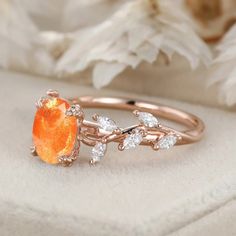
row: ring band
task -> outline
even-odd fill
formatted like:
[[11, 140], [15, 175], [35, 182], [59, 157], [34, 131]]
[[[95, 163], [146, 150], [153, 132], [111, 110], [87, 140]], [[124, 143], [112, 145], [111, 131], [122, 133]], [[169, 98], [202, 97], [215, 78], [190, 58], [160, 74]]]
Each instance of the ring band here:
[[[131, 99], [103, 97], [97, 98], [89, 96], [66, 100], [59, 97], [58, 91], [53, 90], [49, 90], [46, 97], [40, 98], [36, 104], [37, 109], [33, 127], [33, 139], [34, 145], [32, 148], [32, 154], [37, 155], [44, 161], [51, 164], [56, 164], [60, 163], [66, 166], [70, 166], [78, 157], [81, 142], [92, 147], [90, 163], [94, 164], [100, 161], [105, 154], [107, 145], [112, 142], [117, 142], [120, 151], [137, 147], [138, 145], [151, 146], [154, 150], [167, 149], [175, 145], [180, 145], [192, 143], [201, 140], [204, 130], [204, 123], [197, 117], [189, 113], [159, 104], [136, 100]], [[85, 119], [83, 109], [87, 108], [99, 108], [132, 111], [137, 118], [138, 122], [132, 126], [123, 128], [117, 126], [116, 122], [110, 118], [96, 114], [92, 117], [94, 121], [89, 121]], [[160, 117], [188, 127], [183, 131], [179, 131], [160, 123], [159, 118]]]

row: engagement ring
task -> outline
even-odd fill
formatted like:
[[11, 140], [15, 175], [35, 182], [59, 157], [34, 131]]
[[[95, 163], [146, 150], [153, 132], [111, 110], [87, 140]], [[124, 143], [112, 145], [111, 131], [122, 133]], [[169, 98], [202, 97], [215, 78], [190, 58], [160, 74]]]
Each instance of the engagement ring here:
[[[119, 151], [135, 148], [140, 145], [150, 147], [154, 150], [165, 150], [177, 145], [189, 144], [200, 140], [203, 134], [204, 128], [203, 122], [197, 117], [191, 114], [170, 107], [143, 101], [123, 98], [101, 97], [92, 97], [88, 96], [68, 100], [60, 97], [58, 92], [54, 90], [49, 90], [45, 96], [40, 98], [36, 104], [36, 112], [33, 127], [33, 141], [32, 154], [39, 157], [43, 161], [50, 164], [61, 164], [65, 166], [69, 166], [78, 158], [81, 143], [92, 147], [91, 152], [90, 163], [93, 164], [100, 162], [106, 153], [107, 145], [112, 142], [117, 142]], [[96, 108], [115, 109], [132, 111], [134, 116], [137, 118], [137, 123], [129, 127], [119, 127], [113, 119], [97, 114], [93, 114], [93, 122], [86, 119], [83, 110], [87, 108]], [[179, 131], [160, 122], [159, 118], [163, 118], [178, 123], [187, 127], [185, 131]]]

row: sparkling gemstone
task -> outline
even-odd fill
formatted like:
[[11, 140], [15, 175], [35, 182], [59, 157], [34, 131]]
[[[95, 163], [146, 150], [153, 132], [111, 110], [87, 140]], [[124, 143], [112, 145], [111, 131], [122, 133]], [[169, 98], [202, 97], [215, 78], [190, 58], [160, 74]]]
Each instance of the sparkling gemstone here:
[[66, 115], [69, 116], [78, 116], [82, 114], [83, 113], [81, 109], [80, 105], [76, 104], [75, 105], [71, 105], [71, 107], [66, 111]]
[[42, 103], [42, 107], [38, 108], [36, 112], [33, 127], [33, 141], [36, 148], [36, 151], [40, 158], [44, 161], [51, 164], [55, 164], [59, 163], [59, 157], [64, 156], [69, 156], [72, 152], [76, 141], [77, 135], [77, 122], [75, 117], [66, 115], [66, 111], [70, 106], [68, 102], [60, 98], [46, 98]]
[[100, 127], [106, 131], [110, 131], [111, 132], [115, 130], [116, 128], [117, 130], [117, 126], [115, 122], [111, 119], [107, 117], [99, 116], [97, 120], [98, 123]]
[[127, 149], [134, 148], [140, 144], [142, 142], [143, 138], [142, 134], [141, 134], [140, 130], [136, 129], [135, 129], [133, 133], [129, 134], [124, 140], [123, 143], [124, 149]]
[[157, 127], [157, 126], [159, 123], [158, 119], [150, 113], [146, 112], [139, 112], [138, 118], [140, 122], [141, 122], [147, 127], [154, 128], [152, 127]]
[[158, 141], [158, 144], [161, 150], [162, 149], [168, 149], [175, 145], [175, 144], [177, 141], [177, 137], [174, 135], [167, 135], [163, 137]]
[[91, 159], [93, 163], [99, 162], [104, 156], [106, 151], [106, 144], [104, 144], [100, 142], [99, 142], [93, 147], [92, 152], [92, 156], [91, 154], [92, 158]]

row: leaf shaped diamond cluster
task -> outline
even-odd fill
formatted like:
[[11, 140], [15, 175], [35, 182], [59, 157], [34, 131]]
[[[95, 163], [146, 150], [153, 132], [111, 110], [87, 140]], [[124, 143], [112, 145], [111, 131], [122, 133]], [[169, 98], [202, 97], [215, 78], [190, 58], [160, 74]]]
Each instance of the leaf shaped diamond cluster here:
[[[123, 150], [133, 149], [142, 144], [145, 145], [146, 140], [144, 138], [148, 135], [154, 137], [152, 144], [154, 150], [165, 149], [169, 149], [175, 145], [180, 137], [175, 133], [172, 130], [164, 129], [160, 123], [159, 119], [151, 113], [147, 112], [141, 112], [136, 110], [132, 113], [138, 118], [139, 124], [128, 128], [119, 128], [115, 121], [108, 117], [95, 114], [93, 118], [97, 123], [99, 132], [105, 133], [98, 141], [97, 139], [92, 148], [90, 163], [93, 164], [100, 162], [105, 155], [108, 143], [113, 141], [118, 142], [118, 149], [122, 151]], [[157, 136], [155, 132], [159, 132], [161, 134]]]

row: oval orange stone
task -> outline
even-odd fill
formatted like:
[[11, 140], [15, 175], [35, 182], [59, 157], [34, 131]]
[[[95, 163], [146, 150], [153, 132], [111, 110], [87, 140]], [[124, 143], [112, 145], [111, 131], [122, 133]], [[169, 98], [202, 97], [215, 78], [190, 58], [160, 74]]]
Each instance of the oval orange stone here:
[[51, 164], [55, 164], [59, 163], [58, 157], [63, 156], [67, 156], [71, 154], [73, 150], [76, 141], [77, 135], [77, 122], [76, 117], [70, 116], [66, 116], [65, 113], [70, 106], [68, 102], [60, 98], [49, 98], [44, 100], [42, 107], [38, 108], [36, 112], [33, 127], [33, 140], [38, 156], [44, 161]]

